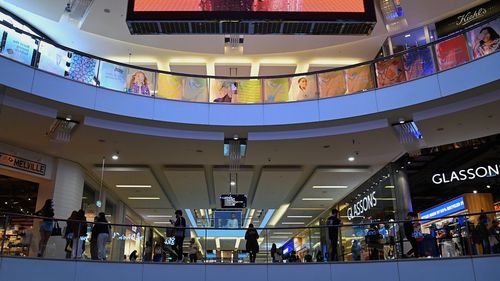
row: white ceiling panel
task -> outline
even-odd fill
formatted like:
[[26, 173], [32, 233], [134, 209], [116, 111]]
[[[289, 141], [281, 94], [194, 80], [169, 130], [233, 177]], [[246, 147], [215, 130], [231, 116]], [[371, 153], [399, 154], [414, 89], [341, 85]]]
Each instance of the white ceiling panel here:
[[[115, 167], [111, 167], [105, 168], [103, 180], [109, 187], [115, 193], [119, 196], [121, 200], [134, 209], [147, 208], [157, 208], [162, 209], [167, 208], [172, 208], [171, 204], [164, 194], [154, 175], [149, 167]], [[159, 197], [159, 200], [130, 200], [129, 197]], [[115, 185], [150, 185], [152, 186], [149, 188], [117, 187]], [[96, 167], [94, 170], [95, 174], [100, 177], [101, 171], [101, 167]]]
[[[327, 208], [336, 203], [352, 191], [377, 171], [381, 167], [373, 167], [367, 168], [358, 168], [352, 167], [340, 168], [336, 167], [328, 168], [317, 168], [311, 177], [302, 189], [291, 205], [292, 208], [322, 207]], [[347, 186], [347, 188], [315, 189], [312, 186]], [[318, 200], [304, 201], [303, 198], [311, 198], [326, 199], [331, 198], [331, 200], [325, 201]], [[297, 221], [308, 221], [311, 219], [297, 219]], [[285, 215], [282, 220], [287, 218]]]
[[246, 77], [250, 76], [251, 70], [251, 66], [250, 64], [244, 65], [234, 65], [216, 64], [215, 67], [215, 75], [218, 76], [242, 77]]
[[[225, 169], [221, 170], [214, 170], [213, 175], [214, 179], [215, 195], [215, 202], [219, 203], [219, 196], [222, 194], [229, 194], [229, 170]], [[237, 192], [235, 187], [232, 187], [232, 193], [244, 194], [248, 194], [252, 180], [253, 174], [254, 174], [253, 170], [240, 170], [237, 174]]]
[[265, 65], [261, 64], [259, 68], [259, 76], [267, 76], [278, 75], [295, 73], [296, 67], [298, 66], [294, 65]]
[[172, 63], [168, 66], [170, 66], [170, 71], [178, 73], [192, 74], [205, 75], [207, 74], [207, 69], [205, 64], [194, 65], [190, 64], [172, 64]]
[[184, 208], [198, 209], [199, 208], [209, 208], [209, 202], [204, 167], [196, 168], [186, 167], [188, 168], [179, 167], [177, 168], [165, 168], [164, 173], [171, 186], [172, 189], [179, 203], [179, 207]]
[[294, 168], [272, 168], [266, 167], [262, 169], [255, 196], [252, 203], [252, 207], [258, 209], [273, 208], [277, 208], [284, 203], [283, 200], [296, 185], [298, 180], [302, 174], [302, 169], [293, 167]]

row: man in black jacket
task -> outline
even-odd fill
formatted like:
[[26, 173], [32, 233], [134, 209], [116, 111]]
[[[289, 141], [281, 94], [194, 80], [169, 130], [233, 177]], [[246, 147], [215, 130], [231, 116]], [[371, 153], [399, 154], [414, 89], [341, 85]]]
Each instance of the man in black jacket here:
[[416, 213], [412, 212], [408, 212], [406, 219], [406, 220], [403, 224], [404, 232], [407, 239], [410, 243], [412, 247], [407, 253], [406, 256], [410, 256], [412, 252], [417, 259], [419, 257], [418, 246], [416, 238], [414, 236], [414, 228], [413, 219], [417, 217]]

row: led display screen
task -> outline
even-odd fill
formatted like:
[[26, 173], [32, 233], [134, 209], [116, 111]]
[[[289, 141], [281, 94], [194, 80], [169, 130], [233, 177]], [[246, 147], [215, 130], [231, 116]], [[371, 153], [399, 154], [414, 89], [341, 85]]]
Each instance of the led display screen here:
[[129, 0], [128, 13], [127, 20], [210, 20], [292, 20], [321, 21], [354, 20], [372, 22], [376, 21], [374, 6], [372, 0], [337, 0], [333, 1], [329, 0], [185, 0], [181, 1], [175, 0]]
[[135, 0], [133, 10], [137, 12], [152, 12], [207, 11], [264, 11], [287, 12], [365, 12], [364, 0], [338, 0], [334, 1], [328, 0], [235, 0], [185, 0], [181, 1], [175, 0]]

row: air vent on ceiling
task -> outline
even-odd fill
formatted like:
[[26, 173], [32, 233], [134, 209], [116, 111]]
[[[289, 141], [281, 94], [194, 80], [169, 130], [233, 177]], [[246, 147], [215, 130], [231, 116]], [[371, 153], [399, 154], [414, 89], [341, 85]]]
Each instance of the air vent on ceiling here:
[[217, 22], [191, 22], [191, 27], [192, 33], [197, 34], [218, 34], [220, 31], [219, 23]]
[[285, 22], [283, 26], [283, 33], [286, 34], [309, 34], [312, 26], [312, 23], [289, 23]]
[[222, 32], [226, 34], [248, 34], [249, 32], [249, 23], [247, 22], [222, 22]]
[[66, 14], [63, 14], [63, 17], [67, 16], [67, 20], [75, 25], [80, 28], [88, 14], [89, 14], [92, 3], [93, 4], [94, 0], [73, 0], [69, 2], [68, 3], [65, 9]]
[[71, 134], [78, 124], [78, 122], [71, 120], [67, 120], [64, 118], [56, 118], [51, 125], [48, 131], [46, 134], [51, 140], [55, 142], [66, 143], [70, 142], [71, 136]]
[[129, 27], [130, 31], [131, 29], [132, 34], [139, 34], [137, 35], [146, 34], [159, 34], [161, 33], [157, 23], [155, 22], [131, 22], [133, 23], [128, 23]]
[[189, 33], [189, 24], [186, 22], [160, 22], [161, 33], [166, 34], [176, 34]]
[[282, 23], [280, 22], [258, 22], [254, 23], [254, 34], [279, 34], [281, 31], [281, 27]]

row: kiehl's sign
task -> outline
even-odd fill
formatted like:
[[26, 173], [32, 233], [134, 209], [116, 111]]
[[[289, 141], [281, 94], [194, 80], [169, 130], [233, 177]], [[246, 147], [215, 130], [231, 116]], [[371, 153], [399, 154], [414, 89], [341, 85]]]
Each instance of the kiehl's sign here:
[[462, 29], [475, 23], [480, 22], [490, 17], [497, 15], [500, 11], [500, 1], [496, 1], [492, 0], [483, 4], [470, 9], [463, 12], [459, 14], [435, 23], [436, 31], [438, 37], [442, 37]]
[[12, 155], [6, 154], [0, 152], [0, 165], [20, 170], [39, 175], [45, 176], [46, 170], [46, 164], [26, 159]]

